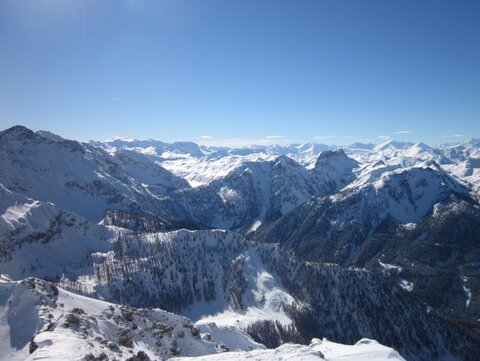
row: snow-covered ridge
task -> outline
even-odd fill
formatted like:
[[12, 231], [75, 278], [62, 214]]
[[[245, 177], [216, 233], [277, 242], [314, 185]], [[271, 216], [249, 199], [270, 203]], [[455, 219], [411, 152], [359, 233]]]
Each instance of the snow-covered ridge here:
[[81, 296], [64, 290], [51, 283], [36, 279], [30, 278], [19, 282], [5, 281], [0, 283], [0, 354], [0, 360], [29, 360], [48, 359], [52, 360], [99, 359], [135, 360], [135, 355], [142, 360], [168, 359], [174, 356], [198, 356], [212, 354], [219, 352], [261, 349], [266, 347], [255, 342], [244, 332], [236, 328], [221, 329], [212, 324], [206, 329], [198, 328], [187, 318], [157, 309], [139, 309], [118, 305]]
[[263, 361], [291, 360], [306, 361], [316, 361], [320, 360], [335, 361], [345, 361], [349, 360], [364, 361], [378, 361], [382, 360], [403, 361], [404, 359], [394, 350], [388, 347], [382, 345], [373, 340], [363, 339], [352, 345], [346, 345], [333, 342], [326, 339], [320, 340], [314, 338], [309, 346], [290, 344], [285, 344], [273, 350], [260, 350], [245, 352], [240, 352], [229, 354], [223, 354], [211, 355], [195, 358], [182, 357], [171, 359], [177, 361], [225, 361], [234, 359], [240, 361], [254, 360]]
[[251, 232], [255, 229], [254, 225], [260, 223], [271, 222], [280, 216], [288, 213], [311, 198], [334, 193], [355, 179], [353, 169], [359, 164], [349, 157], [342, 151], [334, 151], [331, 156], [321, 156], [313, 169], [307, 169], [296, 161], [284, 155], [276, 157], [269, 161], [261, 160], [246, 162], [231, 171], [225, 177], [213, 181], [206, 185], [171, 193], [168, 197], [173, 203], [182, 205], [193, 218], [203, 225], [215, 228], [225, 228]]
[[461, 198], [471, 199], [474, 203], [474, 196], [470, 194], [470, 190], [466, 186], [444, 172], [427, 167], [413, 167], [406, 169], [399, 168], [381, 175], [379, 179], [371, 183], [363, 183], [357, 182], [349, 185], [347, 190], [343, 193], [333, 196], [333, 199], [338, 200], [353, 196], [363, 192], [362, 199], [368, 208], [375, 209], [381, 207], [392, 216], [401, 223], [416, 223], [428, 213], [432, 211], [434, 205], [439, 202], [447, 201], [451, 195]]
[[0, 183], [9, 190], [39, 201], [51, 202], [61, 209], [73, 212], [90, 220], [99, 221], [109, 209], [118, 209], [131, 212], [148, 213], [157, 215], [161, 212], [156, 206], [156, 198], [176, 189], [188, 187], [187, 182], [138, 154], [121, 151], [114, 157], [99, 148], [51, 135], [45, 136], [46, 132], [38, 134], [19, 126], [0, 132]]
[[[311, 143], [282, 146], [277, 145], [269, 146], [255, 146], [239, 148], [198, 146], [193, 143], [167, 143], [155, 140], [139, 141], [126, 141], [116, 140], [104, 142], [90, 142], [96, 146], [114, 152], [119, 149], [125, 149], [141, 153], [149, 156], [151, 160], [161, 165], [175, 174], [186, 179], [193, 186], [202, 185], [223, 177], [236, 168], [249, 161], [266, 160], [271, 160], [280, 155], [286, 155], [309, 169], [313, 169], [321, 152], [336, 150], [342, 148], [337, 146]], [[342, 147], [349, 156], [366, 166], [381, 162], [388, 168], [408, 167], [414, 165], [423, 165], [427, 162], [436, 162], [449, 173], [473, 185], [477, 193], [480, 186], [480, 171], [478, 161], [480, 157], [480, 143], [475, 138], [464, 143], [444, 144], [434, 147], [421, 143], [402, 142], [391, 140], [376, 145], [357, 143]]]
[[153, 161], [175, 174], [188, 180], [191, 186], [203, 185], [225, 176], [231, 171], [249, 161], [266, 160], [271, 160], [281, 155], [287, 156], [308, 167], [313, 167], [318, 156], [322, 151], [335, 149], [338, 147], [312, 143], [283, 146], [274, 145], [268, 146], [254, 146], [246, 148], [211, 147], [197, 145], [190, 142], [181, 142], [167, 143], [155, 140], [137, 141], [124, 141], [116, 140], [104, 142], [90, 141], [91, 144], [113, 153], [120, 149], [126, 149], [146, 155]]
[[[401, 226], [401, 229], [414, 229], [416, 224], [429, 217], [438, 218], [437, 214], [454, 213], [456, 209], [476, 213], [479, 205], [476, 195], [465, 184], [442, 170], [429, 167], [416, 167], [404, 168], [400, 167], [381, 174], [373, 179], [360, 176], [346, 187], [331, 196], [318, 198], [305, 203], [293, 212], [287, 214], [271, 224], [263, 225], [258, 229], [258, 238], [266, 237], [266, 231], [268, 239], [284, 240], [284, 235], [288, 234], [293, 239], [301, 239], [306, 236], [301, 233], [308, 229], [308, 237], [313, 236], [332, 238], [341, 237], [343, 232], [357, 232], [351, 235], [352, 240], [362, 236], [366, 237], [385, 221], [391, 221]], [[311, 229], [312, 219], [315, 219], [315, 228]], [[284, 228], [285, 223], [290, 224], [291, 228]], [[309, 225], [305, 228], [301, 227], [302, 223]], [[313, 232], [316, 228], [320, 234]]]

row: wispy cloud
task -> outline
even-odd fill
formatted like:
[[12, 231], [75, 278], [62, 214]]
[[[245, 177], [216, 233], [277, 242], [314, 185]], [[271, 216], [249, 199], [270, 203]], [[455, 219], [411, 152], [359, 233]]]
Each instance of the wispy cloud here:
[[395, 134], [399, 135], [410, 134], [413, 132], [409, 130], [399, 130], [401, 131], [396, 131]]
[[390, 136], [386, 135], [379, 135], [377, 138], [381, 139], [386, 140], [392, 139]]
[[451, 135], [445, 135], [441, 137], [443, 138], [463, 138], [467, 137], [463, 134], [453, 134]]
[[198, 143], [203, 145], [212, 146], [224, 146], [236, 148], [241, 147], [246, 147], [254, 145], [264, 145], [283, 144], [287, 143], [287, 136], [272, 135], [270, 136], [266, 136], [262, 138], [254, 138], [250, 139], [246, 138], [215, 138], [212, 136], [200, 136], [198, 139]]
[[342, 137], [342, 138], [347, 139], [351, 139], [356, 137], [352, 135], [347, 135]]
[[260, 139], [255, 143], [260, 144], [268, 145], [277, 144], [287, 144], [288, 142], [288, 140], [286, 136], [280, 135], [269, 135], [267, 136], [266, 136], [262, 139]]
[[281, 139], [286, 138], [286, 136], [280, 135], [269, 135], [264, 138], [266, 139]]
[[332, 139], [338, 137], [335, 135], [321, 135], [317, 136], [314, 136], [314, 139]]
[[117, 136], [113, 136], [107, 139], [106, 142], [120, 141], [127, 142], [133, 142], [134, 140], [133, 138], [129, 137], [122, 136], [116, 135]]

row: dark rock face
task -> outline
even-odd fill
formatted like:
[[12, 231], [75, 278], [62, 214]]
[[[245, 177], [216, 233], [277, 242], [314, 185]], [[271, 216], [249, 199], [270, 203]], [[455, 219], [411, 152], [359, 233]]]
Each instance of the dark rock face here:
[[151, 360], [147, 354], [143, 351], [138, 351], [137, 354], [127, 359], [127, 361], [149, 361]]
[[33, 339], [31, 342], [30, 340], [29, 347], [29, 353], [31, 354], [37, 350], [38, 349], [38, 345]]

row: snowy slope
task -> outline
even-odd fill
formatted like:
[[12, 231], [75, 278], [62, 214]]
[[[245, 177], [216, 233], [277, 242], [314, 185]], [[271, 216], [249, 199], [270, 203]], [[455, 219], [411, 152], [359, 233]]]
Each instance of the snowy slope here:
[[469, 183], [473, 191], [480, 195], [480, 151], [479, 154], [472, 155], [467, 157], [466, 159], [453, 164], [443, 165], [444, 169], [460, 179], [464, 180], [468, 185]]
[[269, 161], [260, 160], [247, 162], [237, 167], [225, 176], [206, 185], [174, 192], [167, 197], [172, 203], [181, 205], [190, 216], [204, 226], [215, 228], [237, 229], [247, 233], [255, 231], [261, 223], [270, 222], [287, 213], [305, 202], [313, 196], [319, 196], [333, 193], [355, 179], [352, 169], [357, 166], [357, 162], [346, 156], [343, 151], [336, 151], [320, 157], [314, 169], [309, 170], [284, 154]]
[[347, 149], [348, 154], [362, 163], [362, 167], [358, 175], [364, 178], [370, 177], [376, 179], [385, 171], [389, 171], [400, 168], [405, 169], [412, 167], [432, 167], [438, 169], [442, 169], [451, 175], [462, 181], [478, 194], [480, 185], [480, 176], [478, 159], [480, 159], [480, 141], [473, 139], [467, 142], [455, 144], [445, 144], [435, 148], [421, 142], [416, 144], [403, 142], [389, 141], [378, 145], [368, 151], [361, 152], [353, 148]]
[[[435, 207], [442, 204], [453, 209], [465, 201], [465, 205], [475, 211], [478, 204], [474, 196], [466, 186], [444, 172], [430, 168], [413, 168], [406, 169], [400, 168], [380, 174], [378, 179], [374, 179], [360, 177], [348, 186], [334, 195], [310, 201], [270, 225], [261, 226], [257, 232], [257, 238], [266, 240], [295, 242], [298, 246], [303, 243], [298, 240], [305, 240], [308, 245], [313, 237], [335, 245], [325, 256], [328, 260], [327, 254], [333, 254], [336, 246], [338, 251], [346, 241], [350, 244], [339, 253], [345, 256], [350, 250], [355, 252], [361, 237], [366, 237], [384, 222], [389, 221], [413, 227], [428, 215], [435, 215]], [[342, 243], [338, 242], [337, 236], [342, 238]], [[336, 258], [335, 262], [339, 262], [342, 258]]]
[[0, 354], [0, 360], [36, 360], [40, 359], [59, 360], [100, 359], [135, 360], [134, 355], [139, 360], [171, 359], [176, 361], [229, 360], [268, 360], [291, 359], [308, 361], [313, 360], [404, 360], [397, 352], [374, 341], [363, 339], [356, 344], [351, 346], [316, 339], [308, 346], [287, 343], [273, 350], [265, 350], [264, 346], [252, 340], [246, 333], [235, 327], [219, 327], [214, 324], [198, 327], [186, 318], [157, 309], [138, 309], [114, 304], [85, 297], [66, 291], [48, 282], [31, 278], [21, 281], [13, 281], [3, 278], [0, 282]]
[[335, 149], [336, 147], [326, 145], [310, 143], [285, 146], [257, 146], [238, 148], [199, 147], [193, 143], [182, 142], [166, 143], [154, 140], [143, 141], [114, 139], [106, 142], [99, 142], [91, 141], [92, 145], [103, 148], [112, 153], [120, 149], [125, 149], [148, 156], [150, 160], [169, 170], [176, 175], [184, 178], [194, 187], [207, 184], [214, 180], [222, 178], [235, 169], [247, 162], [272, 160], [281, 155], [287, 156], [307, 167], [313, 167], [319, 154], [323, 151]]
[[385, 273], [378, 263], [401, 266], [402, 271], [392, 274], [392, 282], [399, 285], [451, 317], [470, 317], [478, 312], [478, 306], [465, 306], [468, 295], [464, 292], [462, 278], [466, 270], [475, 284], [471, 302], [478, 302], [478, 267], [476, 261], [480, 256], [480, 245], [478, 236], [480, 229], [480, 206], [476, 197], [466, 185], [440, 169], [415, 167], [406, 169], [400, 168], [383, 173], [372, 180], [360, 177], [337, 194], [308, 202], [269, 225], [261, 225], [255, 234], [255, 238], [263, 241], [282, 242], [309, 260], [338, 263], [346, 267], [353, 266], [366, 267], [376, 272]]
[[[276, 245], [259, 245], [248, 242], [236, 233], [225, 231], [179, 231], [167, 233], [138, 234], [124, 229], [95, 225], [79, 228], [74, 224], [46, 242], [25, 242], [11, 250], [9, 259], [0, 263], [0, 271], [21, 279], [27, 275], [47, 276], [51, 279], [59, 279], [62, 287], [90, 296], [136, 307], [152, 306], [183, 313], [194, 319], [200, 329], [213, 328], [212, 321], [219, 326], [242, 328], [260, 342], [272, 347], [288, 341], [307, 342], [313, 337], [325, 337], [349, 344], [363, 337], [373, 338], [393, 346], [406, 355], [415, 355], [411, 345], [421, 342], [427, 345], [414, 359], [423, 360], [430, 358], [432, 350], [445, 349], [454, 354], [472, 347], [447, 321], [435, 315], [428, 316], [425, 308], [385, 285], [366, 272], [345, 271], [341, 267], [307, 263], [287, 253]], [[420, 338], [406, 331], [415, 328]], [[310, 328], [305, 328], [305, 322], [311, 322]]]
[[182, 178], [177, 176], [162, 167], [148, 159], [144, 154], [126, 150], [119, 150], [113, 154], [115, 159], [119, 161], [124, 171], [131, 177], [142, 184], [149, 191], [158, 196], [166, 194], [178, 189], [189, 188], [189, 183]]
[[434, 160], [438, 162], [438, 163], [442, 163], [446, 161], [446, 158], [442, 154], [440, 150], [437, 150], [429, 146], [424, 143], [420, 142], [413, 145], [404, 152], [403, 155], [405, 157], [414, 158], [424, 160]]
[[386, 141], [386, 142], [378, 144], [373, 147], [372, 151], [379, 156], [386, 158], [390, 158], [398, 156], [405, 151], [415, 144], [414, 143], [397, 141], [391, 140]]
[[188, 181], [191, 186], [195, 187], [207, 184], [213, 181], [224, 177], [234, 170], [247, 162], [269, 160], [273, 159], [276, 156], [260, 153], [244, 155], [228, 155], [221, 157], [204, 157], [200, 158], [189, 156], [173, 159], [168, 159], [158, 163], [171, 172], [176, 175], [182, 177]]
[[0, 185], [0, 273], [7, 273], [16, 279], [20, 279], [27, 276], [48, 277], [58, 278], [62, 273], [75, 273], [87, 255], [94, 251], [108, 249], [109, 245], [106, 240], [111, 233], [108, 229], [89, 222], [84, 218], [73, 213], [61, 210], [52, 203], [37, 201], [11, 191]]
[[177, 361], [217, 361], [236, 360], [240, 361], [247, 360], [269, 361], [288, 360], [311, 361], [323, 360], [330, 361], [382, 361], [386, 360], [399, 361], [405, 360], [395, 350], [368, 339], [363, 339], [352, 345], [347, 345], [335, 343], [327, 340], [312, 339], [311, 345], [307, 346], [292, 344], [285, 344], [275, 349], [244, 352], [240, 352], [229, 354], [220, 354], [194, 358], [182, 357], [171, 359]]
[[[84, 274], [74, 279], [62, 279], [62, 286], [92, 296], [136, 306], [154, 306], [185, 314], [196, 321], [199, 327], [209, 326], [214, 321], [220, 326], [240, 327], [248, 332], [254, 339], [271, 347], [288, 341], [307, 342], [313, 337], [327, 337], [338, 342], [351, 343], [363, 337], [374, 338], [385, 344], [393, 346], [412, 360], [431, 359], [433, 350], [443, 349], [446, 353], [458, 354], [473, 348], [453, 326], [412, 299], [364, 271], [346, 271], [337, 266], [311, 264], [294, 257], [274, 245], [257, 245], [247, 242], [234, 233], [222, 231], [180, 231], [176, 232], [152, 234], [141, 236], [124, 232], [115, 238], [110, 252], [93, 254]], [[420, 343], [426, 345], [421, 351], [411, 346]]]
[[156, 309], [137, 309], [113, 304], [81, 296], [58, 288], [53, 284], [32, 278], [18, 282], [5, 280], [0, 282], [0, 354], [0, 360], [36, 360], [40, 359], [61, 360], [87, 359], [95, 357], [105, 357], [100, 359], [128, 360], [135, 355], [145, 355], [151, 359], [163, 359], [178, 355], [198, 356], [230, 350], [244, 350], [261, 349], [265, 347], [255, 342], [243, 332], [237, 329], [221, 329], [211, 325], [208, 333], [196, 328], [187, 318]]
[[15, 193], [9, 190], [0, 183], [0, 234], [4, 237], [8, 237], [9, 233], [13, 233], [17, 239], [20, 233], [22, 236], [29, 235], [38, 231], [44, 231], [48, 226], [52, 220], [59, 212], [53, 204], [49, 203], [45, 203], [33, 200], [21, 194]]
[[353, 345], [345, 345], [332, 342], [326, 339], [321, 340], [317, 339], [313, 339], [310, 347], [315, 350], [322, 352], [326, 360], [335, 361], [369, 361], [392, 360], [405, 360], [396, 351], [388, 347], [382, 345], [373, 340], [367, 339], [362, 339]]
[[227, 361], [231, 360], [246, 361], [248, 360], [263, 361], [294, 360], [303, 361], [316, 361], [325, 360], [320, 352], [312, 349], [309, 346], [287, 343], [275, 349], [263, 350], [258, 350], [246, 352], [230, 352], [227, 354], [223, 354], [211, 355], [200, 357], [191, 358], [187, 357], [180, 357], [171, 359], [171, 361]]
[[242, 295], [239, 303], [244, 306], [239, 309], [229, 307], [213, 315], [204, 316], [196, 322], [199, 326], [213, 322], [221, 326], [235, 326], [245, 329], [249, 326], [257, 322], [266, 321], [273, 321], [278, 322], [284, 326], [292, 325], [293, 321], [284, 311], [283, 305], [292, 304], [296, 303], [295, 299], [286, 291], [279, 280], [278, 276], [272, 274], [265, 266], [258, 255], [252, 248], [244, 253], [237, 257], [236, 262], [240, 261], [242, 265], [240, 270], [248, 287]]
[[416, 223], [424, 216], [433, 209], [434, 204], [447, 199], [452, 194], [467, 198], [469, 197], [469, 189], [451, 177], [441, 171], [437, 171], [430, 168], [411, 168], [406, 170], [402, 169], [398, 169], [391, 172], [386, 172], [377, 180], [371, 184], [367, 184], [357, 188], [353, 184], [348, 190], [353, 190], [353, 194], [348, 192], [334, 196], [334, 200], [338, 201], [342, 200], [346, 197], [351, 197], [358, 192], [366, 192], [361, 196], [369, 210], [383, 208], [385, 213], [387, 212], [400, 223]]
[[182, 157], [189, 156], [200, 157], [212, 153], [207, 148], [198, 146], [198, 145], [192, 142], [179, 142], [167, 143], [155, 139], [141, 140], [137, 140], [129, 138], [116, 137], [104, 142], [90, 140], [89, 144], [102, 148], [110, 152], [121, 149], [130, 150], [157, 158]]
[[[101, 149], [57, 137], [45, 137], [45, 133], [37, 134], [23, 127], [18, 126], [0, 132], [0, 183], [10, 190], [40, 201], [51, 202], [63, 210], [71, 211], [90, 220], [99, 221], [108, 209], [119, 209], [132, 212], [159, 214], [156, 198], [148, 188], [153, 187], [154, 193], [186, 186], [186, 182], [153, 164], [129, 158], [125, 155], [119, 157], [121, 163]], [[138, 173], [139, 179], [134, 179]], [[153, 181], [152, 185], [147, 183]]]
[[353, 170], [359, 167], [359, 163], [346, 155], [343, 149], [340, 149], [335, 151], [327, 151], [320, 154], [316, 161], [313, 171], [317, 177], [320, 177], [330, 188], [328, 193], [332, 193], [337, 191], [344, 187], [353, 181], [356, 177]]
[[[429, 315], [422, 306], [391, 289], [365, 272], [346, 271], [336, 266], [310, 264], [293, 257], [275, 245], [258, 245], [248, 242], [235, 233], [224, 231], [179, 231], [167, 233], [142, 234], [95, 224], [94, 229], [101, 237], [87, 231], [84, 238], [75, 233], [75, 225], [63, 239], [62, 233], [46, 242], [23, 243], [21, 247], [14, 248], [9, 261], [0, 263], [1, 272], [21, 277], [25, 274], [48, 275], [52, 280], [61, 277], [60, 283], [63, 287], [95, 297], [136, 307], [153, 306], [184, 313], [198, 321], [198, 328], [212, 334], [217, 333], [208, 330], [220, 326], [229, 326], [232, 332], [239, 326], [260, 342], [275, 345], [289, 341], [306, 342], [313, 337], [325, 337], [347, 343], [366, 337], [375, 338], [384, 343], [394, 346], [401, 352], [411, 356], [417, 352], [409, 346], [421, 342], [427, 346], [413, 359], [428, 360], [433, 351], [445, 348], [454, 354], [472, 347], [448, 322], [435, 315]], [[417, 330], [413, 335], [406, 331], [413, 328]], [[30, 262], [36, 266], [30, 268], [24, 266]], [[305, 328], [305, 322], [311, 322], [310, 328]], [[95, 241], [89, 245], [87, 241], [90, 237]], [[230, 342], [230, 332], [227, 338], [224, 343]]]

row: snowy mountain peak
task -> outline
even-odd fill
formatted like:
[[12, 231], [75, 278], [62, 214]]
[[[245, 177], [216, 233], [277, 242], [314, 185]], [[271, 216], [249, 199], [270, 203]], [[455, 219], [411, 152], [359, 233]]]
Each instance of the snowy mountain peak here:
[[[433, 209], [434, 205], [440, 202], [451, 202], [457, 200], [467, 199], [471, 202], [475, 202], [469, 194], [470, 190], [453, 178], [445, 173], [445, 172], [426, 167], [416, 167], [408, 169], [398, 169], [384, 174], [376, 181], [371, 184], [367, 183], [364, 187], [356, 190], [366, 193], [362, 196], [362, 201], [369, 205], [364, 211], [365, 217], [369, 217], [368, 213], [375, 209], [381, 214], [389, 213], [394, 219], [401, 223], [417, 223]], [[353, 187], [345, 194], [346, 198], [351, 197], [357, 192], [350, 193]]]
[[433, 152], [434, 150], [434, 149], [428, 145], [422, 142], [418, 142], [420, 143], [416, 143], [407, 149], [407, 152], [411, 150], [414, 150], [418, 152], [428, 152], [426, 151]]
[[322, 152], [319, 156], [315, 164], [314, 172], [336, 177], [341, 177], [345, 178], [345, 184], [353, 179], [353, 170], [359, 166], [359, 163], [355, 160], [346, 155], [345, 151], [342, 149], [338, 149], [338, 150]]
[[415, 158], [425, 160], [436, 160], [441, 161], [444, 157], [438, 151], [424, 143], [420, 142], [413, 145], [406, 150], [402, 155], [405, 157]]
[[23, 194], [35, 200], [55, 203], [59, 208], [79, 214], [91, 220], [100, 221], [107, 210], [122, 210], [140, 214], [150, 213], [159, 216], [162, 211], [157, 208], [158, 196], [188, 186], [187, 182], [169, 172], [140, 154], [133, 152], [119, 152], [117, 156], [113, 156], [101, 149], [75, 141], [58, 138], [45, 137], [45, 133], [38, 134], [18, 125], [0, 133], [0, 182], [9, 190]]
[[6, 140], [12, 140], [17, 139], [19, 140], [28, 138], [32, 138], [35, 134], [33, 131], [25, 127], [20, 125], [17, 125], [10, 128], [4, 130], [0, 132], [0, 138], [5, 141]]
[[441, 170], [437, 170], [427, 167], [414, 167], [409, 169], [400, 169], [383, 175], [380, 180], [374, 183], [375, 187], [379, 189], [386, 185], [402, 187], [407, 184], [409, 185], [412, 190], [423, 188], [428, 188], [429, 192], [435, 189], [442, 189], [455, 192], [467, 194], [469, 193], [468, 188], [461, 184], [443, 171]]
[[414, 146], [418, 147], [422, 149], [432, 149], [432, 147], [431, 147], [425, 143], [421, 142], [419, 142], [414, 145]]
[[291, 158], [286, 155], [279, 155], [273, 162], [274, 166], [281, 165], [286, 166], [301, 167], [301, 165]]
[[204, 156], [205, 154], [201, 147], [195, 143], [193, 142], [182, 141], [178, 141], [171, 144], [171, 148], [175, 149], [185, 154], [189, 154], [193, 156], [200, 157]]
[[412, 146], [415, 143], [408, 142], [404, 142], [392, 140], [388, 140], [388, 141], [378, 144], [372, 149], [377, 152], [379, 151], [383, 151], [389, 148], [391, 148], [399, 150], [406, 149]]
[[339, 148], [341, 149], [334, 150], [330, 150], [322, 152], [319, 156], [318, 159], [328, 159], [334, 157], [347, 157], [343, 148]]
[[[32, 148], [48, 146], [46, 147], [52, 147], [59, 146], [73, 152], [85, 152], [85, 146], [78, 141], [65, 139], [52, 133], [45, 131], [41, 131], [35, 132], [23, 126], [15, 126], [0, 132], [0, 138], [2, 141], [4, 148], [10, 147], [12, 149], [22, 147], [28, 154]], [[51, 145], [51, 143], [57, 143], [57, 145]], [[36, 155], [40, 157], [40, 154]]]
[[357, 161], [349, 157], [345, 152], [343, 148], [335, 150], [327, 151], [320, 153], [315, 164], [315, 169], [318, 169], [322, 167], [345, 168], [344, 169], [348, 168], [352, 169], [358, 166], [359, 164]]

